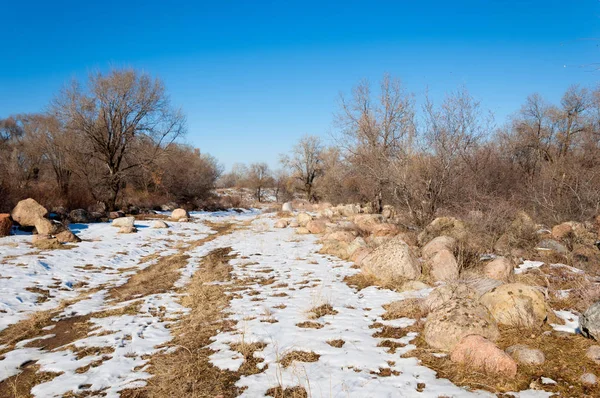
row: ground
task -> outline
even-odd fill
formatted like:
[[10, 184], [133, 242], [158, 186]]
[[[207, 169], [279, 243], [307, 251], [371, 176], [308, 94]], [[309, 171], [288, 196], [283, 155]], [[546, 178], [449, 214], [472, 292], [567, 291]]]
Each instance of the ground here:
[[[358, 291], [343, 280], [360, 271], [351, 263], [318, 253], [320, 246], [315, 235], [296, 235], [293, 229], [274, 229], [275, 215], [250, 212], [193, 213], [190, 223], [170, 223], [170, 229], [151, 229], [152, 220], [137, 221], [138, 234], [117, 234], [117, 229], [105, 223], [71, 226], [84, 242], [57, 250], [39, 251], [30, 246], [30, 235], [13, 236], [0, 240], [0, 397], [156, 396], [333, 397], [448, 397], [496, 396], [490, 393], [460, 387], [442, 378], [412, 355], [417, 334], [412, 318], [388, 319], [384, 307], [387, 303], [426, 296], [431, 289], [402, 293], [372, 286]], [[537, 390], [516, 391], [515, 397], [544, 397], [550, 394]]]

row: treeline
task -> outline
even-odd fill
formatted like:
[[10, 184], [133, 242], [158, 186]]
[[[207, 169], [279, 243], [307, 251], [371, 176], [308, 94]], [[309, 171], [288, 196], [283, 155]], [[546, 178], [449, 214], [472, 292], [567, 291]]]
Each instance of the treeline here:
[[568, 220], [588, 220], [597, 215], [600, 202], [600, 88], [590, 89], [577, 86], [570, 87], [557, 104], [550, 104], [537, 94], [530, 95], [504, 126], [496, 127], [490, 114], [464, 89], [450, 94], [438, 105], [428, 98], [418, 107], [414, 95], [404, 89], [399, 80], [385, 76], [375, 94], [367, 82], [357, 85], [349, 97], [342, 97], [335, 119], [337, 130], [334, 146], [325, 147], [318, 137], [304, 137], [283, 160], [295, 185], [295, 190], [311, 201], [350, 202], [370, 203], [374, 211], [381, 211], [385, 204], [393, 205], [407, 215], [411, 224], [424, 225], [438, 215], [497, 217], [523, 209], [540, 221], [552, 223]]
[[192, 206], [199, 206], [209, 197], [221, 170], [216, 159], [192, 147], [175, 142], [187, 131], [184, 114], [172, 107], [162, 82], [136, 70], [114, 70], [106, 74], [97, 73], [90, 76], [85, 85], [75, 82], [56, 96], [44, 113], [16, 115], [0, 120], [0, 211], [9, 211], [21, 198], [32, 197], [49, 208], [93, 208], [100, 211], [113, 210], [131, 205], [150, 208], [169, 202], [188, 203]]

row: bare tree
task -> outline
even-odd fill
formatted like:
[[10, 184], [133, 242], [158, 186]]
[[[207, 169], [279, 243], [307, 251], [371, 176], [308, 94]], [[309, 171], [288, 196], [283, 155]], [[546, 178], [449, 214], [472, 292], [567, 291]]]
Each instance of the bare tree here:
[[281, 163], [291, 170], [292, 176], [299, 184], [299, 189], [304, 193], [307, 200], [312, 201], [318, 200], [315, 195], [314, 188], [315, 181], [322, 173], [322, 158], [323, 146], [319, 137], [310, 135], [302, 137], [298, 143], [293, 148], [290, 156], [285, 155], [281, 157]]
[[[94, 180], [90, 186], [105, 203], [109, 209], [114, 209], [125, 177], [130, 171], [152, 161], [162, 148], [184, 133], [185, 129], [185, 119], [181, 112], [172, 108], [161, 81], [134, 70], [114, 70], [105, 75], [97, 73], [90, 76], [87, 91], [76, 82], [55, 99], [52, 110], [69, 130], [80, 136], [80, 144], [77, 149], [82, 157], [90, 164], [94, 161], [101, 165], [100, 184], [108, 189], [108, 196], [101, 195], [106, 189], [98, 190]], [[135, 142], [140, 139], [147, 139], [153, 142], [155, 151], [148, 157], [139, 157], [135, 151]]]
[[364, 81], [354, 88], [352, 98], [348, 100], [341, 96], [341, 109], [336, 116], [336, 121], [341, 130], [341, 144], [346, 153], [346, 158], [365, 173], [365, 178], [375, 182], [375, 192], [372, 193], [375, 206], [380, 212], [383, 207], [383, 192], [390, 186], [390, 161], [400, 161], [406, 159], [410, 151], [415, 132], [413, 95], [405, 92], [400, 80], [384, 75], [380, 85], [380, 91], [377, 97], [372, 94], [369, 83]]
[[256, 199], [260, 202], [263, 200], [264, 190], [266, 187], [273, 184], [273, 178], [269, 167], [266, 163], [263, 162], [259, 163], [254, 163], [250, 165], [247, 180], [249, 187], [254, 191], [254, 195]]

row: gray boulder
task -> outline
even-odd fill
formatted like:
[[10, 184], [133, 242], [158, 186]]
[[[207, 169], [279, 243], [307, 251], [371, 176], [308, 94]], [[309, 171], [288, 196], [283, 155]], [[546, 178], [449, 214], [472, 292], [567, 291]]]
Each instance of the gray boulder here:
[[525, 345], [519, 344], [508, 347], [505, 351], [518, 363], [529, 365], [542, 365], [545, 361], [545, 357], [544, 353], [540, 350], [531, 348]]
[[88, 212], [84, 209], [78, 209], [71, 211], [69, 214], [69, 219], [71, 223], [89, 223], [90, 221], [90, 216]]
[[588, 338], [592, 338], [596, 340], [600, 340], [600, 300], [590, 306], [583, 314], [580, 318], [580, 328], [582, 335]]
[[114, 227], [118, 227], [121, 228], [125, 227], [129, 227], [133, 228], [135, 219], [134, 217], [120, 217], [113, 220], [111, 225]]

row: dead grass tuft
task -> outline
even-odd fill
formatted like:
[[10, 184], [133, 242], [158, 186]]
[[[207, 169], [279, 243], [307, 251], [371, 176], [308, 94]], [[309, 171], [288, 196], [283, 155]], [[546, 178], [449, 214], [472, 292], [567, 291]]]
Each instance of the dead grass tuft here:
[[279, 361], [281, 365], [285, 368], [291, 365], [293, 361], [300, 362], [316, 362], [321, 356], [313, 352], [299, 351], [291, 351], [284, 355]]
[[289, 387], [284, 389], [279, 386], [278, 387], [274, 387], [267, 390], [266, 395], [271, 397], [278, 398], [307, 398], [308, 396], [307, 392], [303, 387], [297, 386], [293, 387]]
[[392, 320], [402, 318], [420, 319], [426, 316], [427, 312], [423, 304], [424, 299], [416, 298], [404, 299], [406, 300], [396, 301], [382, 306], [387, 311], [382, 315], [382, 319], [387, 320]]
[[323, 325], [322, 324], [317, 322], [305, 321], [306, 322], [297, 323], [296, 326], [300, 328], [308, 328], [319, 329], [323, 328]]
[[338, 348], [342, 348], [345, 343], [345, 341], [341, 339], [337, 339], [333, 340], [330, 340], [326, 343], [333, 347]]
[[315, 307], [310, 310], [309, 311], [310, 315], [309, 318], [312, 319], [317, 319], [322, 317], [326, 315], [337, 315], [338, 311], [333, 308], [330, 304], [325, 304]]

